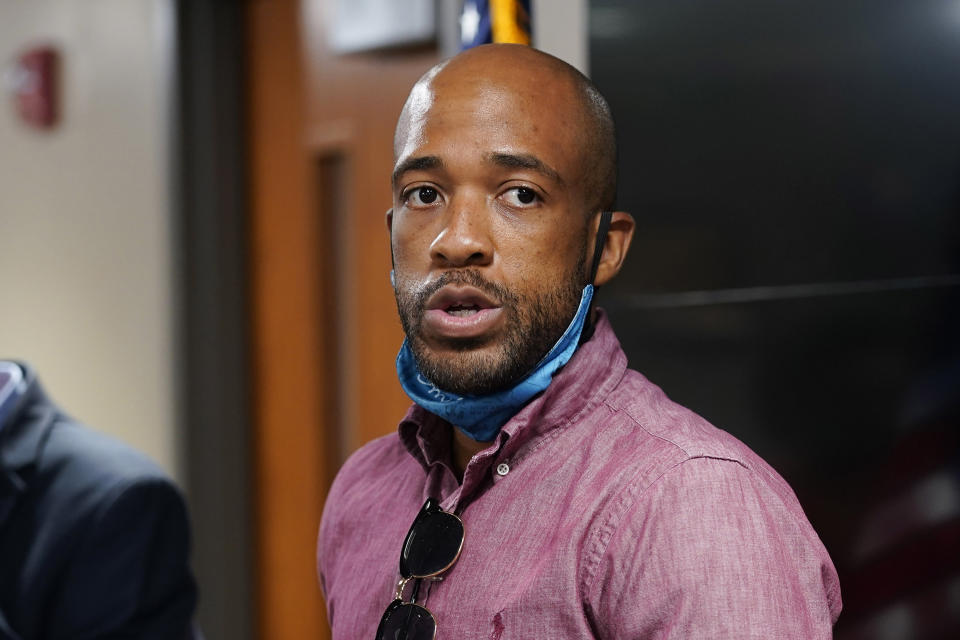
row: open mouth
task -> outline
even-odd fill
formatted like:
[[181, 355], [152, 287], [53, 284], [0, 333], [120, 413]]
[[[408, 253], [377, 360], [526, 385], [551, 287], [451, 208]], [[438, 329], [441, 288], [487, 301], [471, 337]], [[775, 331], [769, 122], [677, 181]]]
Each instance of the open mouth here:
[[445, 339], [476, 339], [497, 330], [503, 321], [503, 310], [499, 302], [492, 298], [476, 287], [459, 285], [447, 285], [435, 293], [427, 300], [424, 318], [424, 329], [427, 335]]
[[428, 299], [426, 305], [427, 310], [439, 311], [446, 314], [457, 317], [468, 317], [482, 311], [500, 307], [499, 303], [493, 300], [480, 290], [472, 286], [452, 285], [446, 285]]
[[455, 303], [443, 310], [448, 314], [458, 317], [465, 317], [473, 315], [481, 311], [483, 307], [476, 304], [465, 303], [467, 304], [459, 303]]

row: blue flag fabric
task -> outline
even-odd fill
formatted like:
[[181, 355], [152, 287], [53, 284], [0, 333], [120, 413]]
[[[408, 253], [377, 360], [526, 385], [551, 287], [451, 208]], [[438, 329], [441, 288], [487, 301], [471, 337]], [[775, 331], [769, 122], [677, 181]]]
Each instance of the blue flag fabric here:
[[461, 49], [466, 49], [480, 45], [496, 42], [531, 44], [530, 0], [464, 0], [460, 18]]

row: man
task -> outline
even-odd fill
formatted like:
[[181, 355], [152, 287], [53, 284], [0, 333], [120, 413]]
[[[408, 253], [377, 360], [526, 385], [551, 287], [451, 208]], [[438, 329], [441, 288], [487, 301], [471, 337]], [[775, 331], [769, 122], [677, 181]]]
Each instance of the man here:
[[185, 505], [177, 489], [155, 464], [121, 443], [87, 429], [68, 418], [47, 399], [32, 369], [15, 363], [0, 361], [0, 640], [179, 640], [195, 637], [191, 622], [196, 602], [196, 588], [188, 565], [189, 531]]
[[640, 374], [631, 370], [605, 315], [591, 306], [592, 290], [616, 276], [626, 255], [635, 224], [629, 214], [612, 210], [616, 173], [613, 125], [607, 103], [587, 79], [559, 60], [521, 45], [492, 45], [467, 51], [429, 71], [414, 87], [399, 118], [394, 144], [393, 207], [387, 216], [394, 262], [393, 282], [406, 339], [397, 361], [401, 383], [415, 402], [395, 434], [375, 441], [355, 453], [341, 469], [328, 498], [319, 537], [318, 564], [334, 638], [421, 638], [467, 639], [548, 638], [829, 638], [841, 605], [836, 571], [787, 484], [743, 444], [672, 401]]

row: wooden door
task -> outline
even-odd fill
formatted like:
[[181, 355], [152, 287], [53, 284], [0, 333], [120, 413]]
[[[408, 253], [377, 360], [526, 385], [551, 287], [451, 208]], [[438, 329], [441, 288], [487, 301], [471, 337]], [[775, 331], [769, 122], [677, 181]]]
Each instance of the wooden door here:
[[391, 202], [392, 132], [409, 86], [439, 58], [434, 49], [335, 57], [324, 43], [321, 1], [252, 0], [248, 4], [248, 119], [254, 396], [255, 501], [257, 506], [259, 637], [272, 640], [298, 640], [329, 637], [315, 571], [315, 540], [325, 495], [336, 470], [348, 454], [370, 439], [393, 431], [408, 404], [396, 380], [393, 362], [402, 338], [389, 280], [390, 258], [384, 215]]

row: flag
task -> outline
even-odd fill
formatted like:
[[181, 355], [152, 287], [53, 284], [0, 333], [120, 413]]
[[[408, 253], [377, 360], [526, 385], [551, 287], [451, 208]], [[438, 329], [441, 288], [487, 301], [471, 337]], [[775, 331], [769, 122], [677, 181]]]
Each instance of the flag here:
[[492, 42], [511, 43], [530, 45], [531, 41], [530, 0], [464, 0], [460, 18], [461, 50]]

